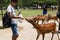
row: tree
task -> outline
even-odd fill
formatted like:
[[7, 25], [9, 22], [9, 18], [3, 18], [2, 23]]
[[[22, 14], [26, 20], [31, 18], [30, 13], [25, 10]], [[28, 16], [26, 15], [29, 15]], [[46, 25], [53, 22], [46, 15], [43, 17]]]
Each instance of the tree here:
[[[33, 2], [35, 2], [36, 1], [37, 3], [41, 5], [43, 4], [43, 2], [46, 2], [47, 4], [53, 4], [54, 5], [56, 5], [59, 2], [60, 5], [60, 0], [58, 0], [58, 2], [57, 2], [57, 0], [19, 0], [18, 3], [19, 6], [25, 7], [24, 6], [31, 6], [33, 4]], [[0, 1], [4, 1], [4, 2], [2, 2], [2, 4], [0, 4], [0, 7], [2, 5], [4, 7], [4, 6], [7, 6], [9, 4], [10, 0], [0, 0]], [[1, 3], [1, 2], [0, 2]]]

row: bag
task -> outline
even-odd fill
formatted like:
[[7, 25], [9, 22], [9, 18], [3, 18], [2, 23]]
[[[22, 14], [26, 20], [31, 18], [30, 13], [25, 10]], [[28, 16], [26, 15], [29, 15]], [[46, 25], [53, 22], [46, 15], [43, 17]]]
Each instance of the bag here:
[[58, 13], [56, 14], [59, 19], [60, 17], [60, 12], [56, 12]]
[[8, 14], [7, 12], [6, 12], [3, 17], [3, 21], [2, 19], [3, 23], [3, 27], [7, 28], [10, 27], [11, 27], [11, 19]]

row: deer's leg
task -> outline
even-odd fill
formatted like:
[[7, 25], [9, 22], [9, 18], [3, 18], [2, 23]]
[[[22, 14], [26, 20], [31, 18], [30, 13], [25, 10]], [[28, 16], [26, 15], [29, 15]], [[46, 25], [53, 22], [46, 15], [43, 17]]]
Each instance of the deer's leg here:
[[36, 40], [38, 40], [38, 39], [40, 35], [40, 33], [37, 29], [37, 35]]
[[58, 40], [60, 40], [59, 37], [59, 35], [57, 31]]
[[38, 33], [36, 40], [38, 40], [40, 33]]
[[45, 34], [41, 34], [43, 35], [43, 40], [44, 40], [45, 36]]
[[52, 37], [51, 40], [53, 39], [54, 35], [53, 31], [52, 33]]
[[42, 25], [44, 22], [44, 20], [42, 20]]
[[39, 20], [37, 20], [37, 25], [39, 22]]
[[42, 23], [43, 25], [43, 22]]
[[42, 19], [42, 23], [43, 25], [43, 21]]
[[57, 20], [54, 20], [54, 24], [56, 21]]

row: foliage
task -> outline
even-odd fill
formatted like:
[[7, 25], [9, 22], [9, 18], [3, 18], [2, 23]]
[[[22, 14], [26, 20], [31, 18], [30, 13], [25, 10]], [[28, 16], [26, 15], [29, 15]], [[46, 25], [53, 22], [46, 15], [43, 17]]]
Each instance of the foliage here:
[[[18, 5], [23, 7], [26, 6], [31, 6], [35, 1], [39, 4], [41, 5], [43, 2], [47, 2], [45, 3], [50, 4], [57, 5], [58, 1], [60, 4], [60, 0], [19, 0], [18, 3]], [[0, 6], [4, 6], [3, 7], [8, 5], [10, 1], [11, 0], [0, 0]], [[2, 3], [1, 4], [1, 2], [2, 2]]]

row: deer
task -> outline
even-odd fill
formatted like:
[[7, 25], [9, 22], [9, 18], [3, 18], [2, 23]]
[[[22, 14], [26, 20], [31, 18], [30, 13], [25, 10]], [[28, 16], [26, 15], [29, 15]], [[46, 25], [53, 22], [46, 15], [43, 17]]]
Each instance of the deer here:
[[52, 16], [50, 15], [46, 16], [42, 15], [38, 15], [38, 16], [33, 18], [33, 19], [36, 23], [36, 20], [38, 25], [40, 19], [41, 21], [42, 19], [42, 25], [45, 20], [47, 21], [47, 22], [52, 19], [57, 21], [58, 23], [58, 17], [56, 16]]
[[47, 17], [48, 16], [39, 15], [37, 16], [31, 19], [33, 19], [36, 23], [37, 21], [37, 25], [41, 19], [42, 21], [42, 25], [45, 19], [46, 21]]
[[59, 37], [59, 36], [58, 32], [56, 32], [56, 23], [52, 23], [44, 24], [38, 24], [31, 19], [27, 19], [26, 17], [26, 21], [27, 21], [32, 24], [35, 29], [36, 29], [37, 33], [37, 35], [36, 40], [38, 40], [40, 34], [42, 34], [43, 40], [44, 40], [45, 35], [46, 33], [50, 33], [51, 32], [52, 33], [52, 37], [51, 40], [53, 40], [54, 34], [55, 33], [57, 33], [57, 35], [59, 40], [60, 40]]
[[48, 18], [47, 22], [48, 21], [52, 19], [57, 21], [58, 23], [58, 17], [56, 16], [52, 16], [48, 17]]

